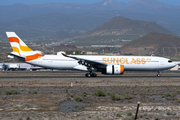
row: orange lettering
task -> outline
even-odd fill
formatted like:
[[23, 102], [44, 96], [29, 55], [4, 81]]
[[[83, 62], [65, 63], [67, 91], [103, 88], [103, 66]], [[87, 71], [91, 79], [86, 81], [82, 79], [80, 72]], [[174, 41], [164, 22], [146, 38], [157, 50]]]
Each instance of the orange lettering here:
[[136, 62], [134, 58], [133, 57], [131, 63], [137, 64], [136, 63]]
[[102, 62], [105, 63], [107, 63], [105, 56], [103, 59], [102, 57]]
[[141, 64], [140, 58], [138, 58], [136, 59], [137, 63], [137, 64]]
[[112, 64], [112, 59], [111, 57], [111, 61], [110, 63], [109, 58], [107, 58], [107, 60], [108, 64]]
[[128, 61], [127, 57], [126, 60], [126, 64], [129, 64]]
[[[121, 64], [125, 64], [125, 59], [123, 58], [121, 58], [120, 61]], [[123, 59], [123, 63], [122, 61]]]
[[117, 58], [116, 63], [119, 64], [119, 58]]
[[116, 60], [117, 59], [113, 58], [113, 64], [115, 64]]
[[141, 60], [142, 64], [146, 64], [145, 58], [142, 58]]

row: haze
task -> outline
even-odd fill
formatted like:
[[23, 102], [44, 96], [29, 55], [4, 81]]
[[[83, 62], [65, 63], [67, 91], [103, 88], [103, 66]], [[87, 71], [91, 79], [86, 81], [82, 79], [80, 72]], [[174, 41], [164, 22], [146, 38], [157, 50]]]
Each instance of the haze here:
[[[28, 0], [30, 1], [22, 0], [1, 0], [0, 3], [2, 5], [10, 5], [18, 3], [29, 4], [41, 4], [48, 3], [57, 2], [72, 3], [95, 3], [103, 1], [101, 0]], [[180, 1], [178, 0], [155, 0], [157, 1], [164, 2], [162, 3], [167, 3], [173, 5], [178, 5], [178, 6], [180, 5]], [[127, 3], [134, 0], [115, 0], [123, 3]]]

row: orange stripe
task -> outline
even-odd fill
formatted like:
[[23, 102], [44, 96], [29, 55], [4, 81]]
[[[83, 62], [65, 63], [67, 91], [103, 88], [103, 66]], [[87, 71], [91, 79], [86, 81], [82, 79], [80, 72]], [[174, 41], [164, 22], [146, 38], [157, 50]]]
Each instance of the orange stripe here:
[[18, 38], [14, 37], [9, 37], [9, 41], [12, 42], [18, 42], [16, 43], [20, 44], [20, 42]]
[[35, 54], [35, 55], [26, 56], [26, 61], [29, 61], [37, 59], [42, 57], [46, 55]]
[[13, 51], [16, 52], [21, 56], [20, 53], [19, 49], [16, 47], [12, 47]]
[[27, 46], [22, 46], [20, 43], [19, 39], [16, 37], [9, 37], [9, 41], [11, 42], [15, 42], [19, 44], [21, 52], [22, 51], [26, 52], [33, 51]]
[[21, 52], [22, 51], [26, 52], [33, 51], [27, 46], [22, 46], [20, 45]]
[[122, 65], [120, 65], [120, 70], [121, 70], [120, 74], [123, 74], [124, 70], [124, 66]]

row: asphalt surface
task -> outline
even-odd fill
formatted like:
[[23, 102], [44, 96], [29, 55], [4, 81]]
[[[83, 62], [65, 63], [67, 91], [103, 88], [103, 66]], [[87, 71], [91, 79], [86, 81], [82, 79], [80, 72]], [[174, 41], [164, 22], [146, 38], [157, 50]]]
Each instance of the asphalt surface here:
[[[100, 79], [107, 78], [158, 78], [180, 78], [180, 71], [164, 71], [162, 72], [160, 77], [157, 77], [157, 72], [153, 71], [154, 72], [148, 71], [150, 72], [144, 71], [132, 71], [134, 72], [128, 71], [124, 73], [133, 73], [133, 75], [126, 74], [122, 75], [104, 75], [100, 73], [97, 73], [97, 77], [85, 77], [86, 72], [76, 71], [71, 71], [61, 70], [59, 71], [4, 71], [6, 72], [1, 71], [1, 73], [5, 73], [20, 74], [20, 75], [14, 76], [15, 75], [0, 76], [0, 79], [22, 79], [37, 78], [41, 79], [48, 78], [84, 78], [89, 79], [87, 78], [92, 78], [96, 79], [96, 78]], [[37, 72], [37, 75], [30, 76], [22, 75], [22, 77], [21, 74], [26, 74], [27, 72], [27, 74], [31, 73], [36, 74]], [[45, 74], [44, 76], [43, 73], [49, 74], [47, 77]], [[51, 73], [55, 73], [57, 75], [51, 75]], [[41, 74], [43, 75], [39, 75], [38, 74], [39, 74]], [[137, 73], [137, 77], [136, 75]]]

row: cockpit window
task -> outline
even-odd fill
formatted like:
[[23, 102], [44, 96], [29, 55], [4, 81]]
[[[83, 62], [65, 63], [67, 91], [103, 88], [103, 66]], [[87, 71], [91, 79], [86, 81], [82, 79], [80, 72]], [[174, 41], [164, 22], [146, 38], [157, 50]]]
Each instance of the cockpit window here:
[[171, 61], [173, 60], [168, 60], [169, 63], [173, 62]]

